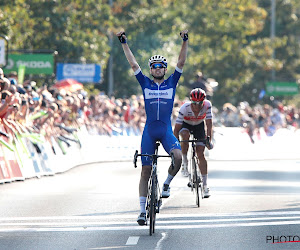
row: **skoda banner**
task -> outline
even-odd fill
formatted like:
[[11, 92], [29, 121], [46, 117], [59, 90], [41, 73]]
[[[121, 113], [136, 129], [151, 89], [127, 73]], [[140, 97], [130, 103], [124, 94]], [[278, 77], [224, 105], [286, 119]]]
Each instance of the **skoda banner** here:
[[82, 83], [99, 83], [101, 78], [101, 69], [100, 65], [94, 64], [68, 64], [58, 63], [57, 66], [57, 70], [56, 74], [57, 76], [57, 80], [68, 79], [68, 78], [76, 80]]
[[52, 75], [54, 72], [54, 55], [52, 54], [9, 54], [8, 58], [8, 62], [6, 67], [4, 70], [5, 74], [6, 74], [12, 71], [16, 71], [17, 72], [19, 68], [19, 66], [25, 66], [26, 68], [26, 74], [39, 74]]
[[297, 83], [295, 82], [268, 82], [266, 86], [267, 95], [272, 96], [280, 96], [291, 95], [295, 95], [299, 93], [299, 88]]

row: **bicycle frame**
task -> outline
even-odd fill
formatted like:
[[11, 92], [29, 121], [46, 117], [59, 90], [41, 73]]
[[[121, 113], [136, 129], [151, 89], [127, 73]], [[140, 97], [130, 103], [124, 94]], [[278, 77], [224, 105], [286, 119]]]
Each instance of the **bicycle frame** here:
[[196, 204], [199, 208], [200, 206], [200, 192], [202, 200], [204, 197], [204, 187], [203, 187], [201, 171], [200, 171], [198, 163], [198, 159], [196, 151], [196, 144], [197, 142], [201, 142], [205, 143], [207, 139], [203, 139], [197, 140], [193, 136], [191, 140], [184, 140], [180, 142], [186, 142], [191, 143], [191, 149], [192, 153], [189, 166], [190, 169], [189, 174], [189, 181], [188, 185], [191, 189], [192, 192], [195, 192], [196, 198]]
[[156, 212], [157, 213], [159, 213], [160, 206], [162, 205], [162, 199], [158, 181], [157, 172], [157, 159], [160, 157], [171, 157], [172, 159], [172, 168], [174, 168], [174, 157], [172, 153], [170, 156], [162, 155], [158, 155], [158, 148], [160, 144], [159, 142], [156, 142], [156, 146], [155, 153], [151, 155], [147, 154], [138, 154], [138, 153], [137, 149], [134, 156], [134, 165], [136, 169], [136, 165], [137, 157], [140, 156], [147, 156], [152, 158], [152, 168], [150, 177], [148, 183], [148, 190], [146, 203], [146, 207], [147, 215], [146, 214], [147, 221], [147, 223], [149, 219], [149, 235], [151, 236], [155, 231]]
[[149, 179], [148, 186], [147, 201], [146, 205], [147, 217], [150, 221], [149, 230], [150, 237], [155, 231], [155, 225], [156, 213], [159, 213], [159, 210], [161, 203], [162, 205], [161, 198], [160, 192], [158, 195], [159, 189], [160, 191], [159, 186], [157, 175], [157, 157], [158, 146], [157, 146], [155, 151], [155, 155], [153, 158], [152, 168], [151, 175]]

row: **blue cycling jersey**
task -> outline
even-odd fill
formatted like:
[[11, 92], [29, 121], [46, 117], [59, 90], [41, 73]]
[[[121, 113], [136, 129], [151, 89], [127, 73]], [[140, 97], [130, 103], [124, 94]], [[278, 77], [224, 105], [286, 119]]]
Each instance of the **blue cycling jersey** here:
[[151, 122], [159, 120], [169, 125], [171, 122], [170, 118], [171, 118], [176, 88], [177, 84], [182, 72], [179, 68], [176, 68], [175, 72], [166, 80], [162, 83], [158, 84], [144, 75], [140, 69], [136, 72], [135, 72], [137, 80], [138, 80], [142, 88], [144, 97], [146, 114], [147, 116], [147, 123], [151, 123]]
[[[160, 140], [165, 150], [169, 153], [176, 148], [180, 149], [180, 145], [172, 130], [171, 119], [176, 88], [178, 82], [182, 72], [183, 71], [176, 67], [175, 72], [166, 80], [162, 84], [157, 84], [142, 73], [141, 69], [135, 72], [136, 77], [142, 88], [145, 104], [145, 109], [147, 118], [142, 138], [141, 148], [142, 154], [153, 154], [155, 150], [155, 142]], [[142, 165], [151, 165], [151, 159], [142, 156]]]

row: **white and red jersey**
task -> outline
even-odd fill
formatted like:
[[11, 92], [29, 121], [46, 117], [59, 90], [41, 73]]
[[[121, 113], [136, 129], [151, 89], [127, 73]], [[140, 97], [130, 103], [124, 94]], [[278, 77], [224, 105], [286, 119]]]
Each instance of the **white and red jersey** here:
[[176, 121], [176, 123], [181, 124], [184, 122], [191, 125], [197, 125], [207, 119], [212, 119], [212, 105], [210, 101], [205, 99], [202, 107], [198, 115], [196, 117], [192, 110], [190, 101], [183, 104], [180, 109], [179, 112], [178, 117]]

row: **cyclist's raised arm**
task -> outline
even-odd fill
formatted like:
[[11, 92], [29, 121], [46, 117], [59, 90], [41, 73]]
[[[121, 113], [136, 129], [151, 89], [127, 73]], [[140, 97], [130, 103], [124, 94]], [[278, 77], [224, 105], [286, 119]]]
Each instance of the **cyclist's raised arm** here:
[[182, 36], [183, 42], [179, 56], [177, 66], [179, 69], [183, 69], [183, 67], [185, 63], [187, 57], [188, 43], [188, 30], [185, 30], [181, 32], [180, 33], [181, 38]]
[[123, 50], [126, 57], [130, 65], [134, 72], [135, 72], [139, 69], [139, 65], [136, 60], [134, 56], [127, 43], [127, 38], [124, 31], [121, 31], [116, 34], [122, 45]]

